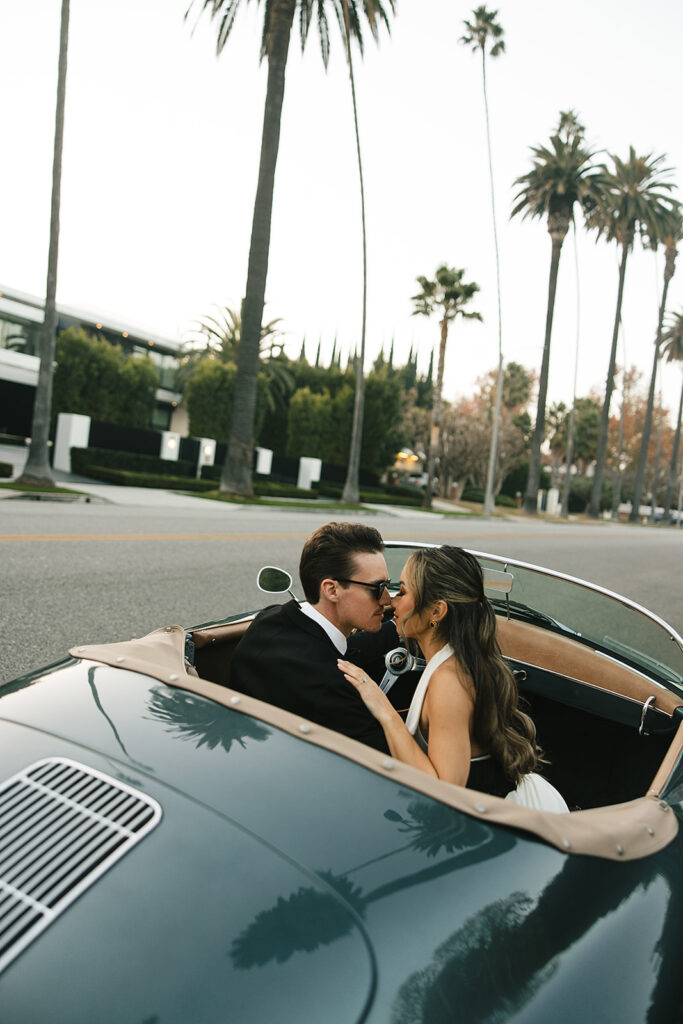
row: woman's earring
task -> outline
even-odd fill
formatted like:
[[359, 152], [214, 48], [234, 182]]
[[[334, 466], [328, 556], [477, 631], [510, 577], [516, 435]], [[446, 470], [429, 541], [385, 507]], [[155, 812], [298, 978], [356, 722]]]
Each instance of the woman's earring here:
[[428, 624], [429, 626], [429, 628], [433, 629], [435, 628], [437, 624], [435, 620], [430, 620]]

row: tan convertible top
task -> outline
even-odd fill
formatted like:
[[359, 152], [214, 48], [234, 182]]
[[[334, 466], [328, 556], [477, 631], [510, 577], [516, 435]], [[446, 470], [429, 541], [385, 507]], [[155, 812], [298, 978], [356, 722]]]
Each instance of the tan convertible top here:
[[661, 850], [678, 834], [678, 822], [670, 807], [659, 795], [683, 748], [683, 724], [679, 729], [649, 793], [632, 801], [600, 808], [561, 814], [533, 810], [513, 804], [509, 801], [441, 781], [352, 739], [234, 690], [199, 678], [184, 658], [185, 630], [180, 626], [169, 626], [128, 642], [77, 647], [69, 651], [72, 656], [145, 674], [164, 683], [190, 691], [276, 727], [300, 739], [331, 751], [478, 819], [529, 832], [566, 853], [588, 855], [613, 860], [634, 860]]

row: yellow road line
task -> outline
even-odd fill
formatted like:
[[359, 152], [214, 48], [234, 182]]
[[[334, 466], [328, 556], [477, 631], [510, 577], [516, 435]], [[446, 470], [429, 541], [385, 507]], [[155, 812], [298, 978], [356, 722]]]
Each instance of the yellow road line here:
[[[14, 534], [0, 535], [0, 543], [29, 542], [87, 542], [152, 541], [220, 540], [229, 541], [252, 540], [280, 540], [305, 538], [309, 535], [307, 531], [284, 533], [163, 533], [85, 534]], [[433, 531], [417, 532], [412, 528], [410, 539], [403, 534], [392, 535], [384, 533], [385, 539], [404, 541], [409, 544], [411, 541], [464, 540], [491, 538], [495, 540], [512, 538], [517, 539], [561, 537], [575, 536], [563, 529], [556, 531], [538, 531], [522, 533], [517, 531], [505, 532], [497, 532], [441, 533]], [[581, 537], [586, 537], [586, 531], [581, 531]], [[587, 534], [594, 537], [599, 534]]]

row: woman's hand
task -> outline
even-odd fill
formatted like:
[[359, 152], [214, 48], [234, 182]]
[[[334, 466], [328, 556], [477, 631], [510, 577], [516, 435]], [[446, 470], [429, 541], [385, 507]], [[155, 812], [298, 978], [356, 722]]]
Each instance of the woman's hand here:
[[397, 713], [387, 697], [376, 683], [361, 669], [352, 663], [338, 658], [338, 667], [348, 681], [355, 687], [366, 706], [373, 716], [383, 725], [389, 722]]

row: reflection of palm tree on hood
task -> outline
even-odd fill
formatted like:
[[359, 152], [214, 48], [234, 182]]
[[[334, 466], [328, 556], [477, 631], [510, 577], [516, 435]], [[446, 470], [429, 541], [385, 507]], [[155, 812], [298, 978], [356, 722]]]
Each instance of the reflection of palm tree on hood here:
[[[404, 817], [393, 811], [384, 812], [387, 820], [400, 823], [399, 831], [411, 834], [410, 842], [341, 873], [320, 870], [316, 875], [327, 889], [312, 886], [302, 887], [287, 897], [280, 897], [274, 907], [259, 913], [233, 943], [230, 954], [235, 966], [244, 969], [263, 965], [272, 960], [283, 962], [296, 952], [307, 952], [345, 937], [355, 925], [360, 925], [370, 903], [438, 877], [473, 862], [480, 862], [507, 851], [514, 843], [514, 837], [501, 833], [496, 834], [490, 828], [443, 805], [416, 801], [409, 805], [409, 815]], [[454, 856], [416, 872], [396, 878], [366, 894], [350, 880], [349, 875], [379, 861], [387, 859], [408, 849], [421, 851], [428, 857], [435, 857], [437, 853], [458, 851]]]
[[228, 754], [234, 741], [244, 748], [248, 739], [261, 742], [269, 736], [269, 730], [258, 722], [245, 715], [237, 714], [226, 715], [224, 709], [201, 697], [180, 690], [170, 691], [154, 690], [148, 705], [152, 718], [162, 721], [168, 726], [168, 731], [176, 731], [185, 739], [194, 741], [197, 747], [207, 746], [211, 751], [220, 745]]
[[[415, 1020], [427, 1020], [432, 1024], [452, 1022], [455, 1008], [464, 1014], [469, 1024], [499, 1024], [524, 1007], [557, 968], [560, 955], [568, 952], [601, 920], [609, 916], [634, 893], [646, 891], [653, 882], [667, 883], [655, 856], [620, 865], [595, 863], [593, 872], [584, 857], [569, 857], [536, 900], [519, 891], [489, 905], [473, 916], [438, 949], [430, 966], [410, 976], [400, 991], [391, 1024], [406, 1024]], [[670, 983], [676, 965], [668, 965], [667, 971], [651, 972], [656, 985]], [[677, 951], [678, 943], [670, 936], [667, 944], [660, 940], [661, 953]], [[680, 913], [672, 898], [664, 927]], [[667, 886], [673, 898], [674, 889]]]

